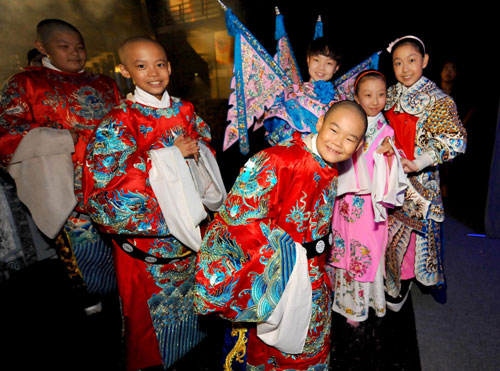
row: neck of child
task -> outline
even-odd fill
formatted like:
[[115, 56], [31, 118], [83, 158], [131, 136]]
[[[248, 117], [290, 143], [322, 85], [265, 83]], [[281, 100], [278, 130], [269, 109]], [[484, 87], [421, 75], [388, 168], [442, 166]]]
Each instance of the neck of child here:
[[49, 58], [46, 56], [45, 55], [42, 59], [42, 66], [49, 69], [60, 72], [67, 73], [83, 73], [84, 71], [83, 69], [77, 72], [65, 71], [60, 69], [53, 65]]

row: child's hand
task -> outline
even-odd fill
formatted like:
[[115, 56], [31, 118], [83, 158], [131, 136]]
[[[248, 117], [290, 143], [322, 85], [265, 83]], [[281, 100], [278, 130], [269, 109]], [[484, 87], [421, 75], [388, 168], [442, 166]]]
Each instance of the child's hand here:
[[394, 154], [394, 151], [392, 146], [390, 143], [390, 137], [385, 137], [384, 139], [376, 151], [377, 153], [384, 154], [387, 156], [390, 156]]
[[182, 135], [175, 139], [175, 140], [173, 144], [178, 147], [182, 154], [184, 158], [186, 158], [192, 156], [194, 157], [197, 162], [198, 158], [199, 152], [199, 147], [198, 142], [194, 139], [184, 136], [186, 135]]
[[404, 172], [407, 173], [415, 172], [419, 170], [418, 166], [412, 161], [405, 158], [401, 158], [401, 162]]

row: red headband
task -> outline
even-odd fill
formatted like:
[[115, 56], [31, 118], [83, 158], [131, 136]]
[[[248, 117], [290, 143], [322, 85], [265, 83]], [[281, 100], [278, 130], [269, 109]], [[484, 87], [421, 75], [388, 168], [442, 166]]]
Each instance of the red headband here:
[[368, 74], [373, 73], [380, 75], [384, 80], [385, 82], [385, 77], [382, 73], [377, 70], [367, 70], [363, 72], [356, 78], [354, 85], [354, 91], [356, 91], [357, 86], [361, 78]]

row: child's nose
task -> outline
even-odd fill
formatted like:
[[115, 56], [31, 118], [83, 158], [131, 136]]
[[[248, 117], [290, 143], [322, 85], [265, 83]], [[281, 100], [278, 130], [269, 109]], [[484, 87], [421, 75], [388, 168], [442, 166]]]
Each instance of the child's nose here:
[[340, 136], [341, 135], [334, 135], [332, 139], [332, 143], [338, 147], [340, 147], [340, 146], [342, 139]]

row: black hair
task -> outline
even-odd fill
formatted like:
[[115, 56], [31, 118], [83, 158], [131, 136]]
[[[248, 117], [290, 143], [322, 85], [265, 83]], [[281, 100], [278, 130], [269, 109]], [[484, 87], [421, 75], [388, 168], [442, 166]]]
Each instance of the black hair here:
[[76, 27], [69, 23], [65, 21], [58, 19], [44, 19], [37, 24], [36, 31], [37, 35], [37, 39], [43, 42], [47, 42], [51, 35], [53, 31], [57, 30], [74, 32], [79, 35], [83, 44], [84, 40], [80, 32]]
[[333, 113], [336, 109], [343, 107], [353, 109], [359, 113], [363, 120], [364, 125], [363, 136], [363, 138], [365, 134], [367, 129], [368, 123], [367, 115], [361, 105], [354, 101], [347, 100], [343, 100], [335, 103], [331, 106], [325, 114], [324, 120], [327, 120], [328, 116]]
[[425, 48], [423, 43], [416, 39], [407, 37], [409, 38], [404, 38], [400, 40], [396, 43], [393, 46], [391, 50], [391, 55], [393, 55], [396, 49], [400, 47], [401, 46], [410, 44], [417, 48], [418, 51], [424, 58], [425, 54]]
[[383, 82], [387, 84], [385, 76], [379, 71], [377, 70], [366, 70], [361, 72], [360, 72], [356, 78], [354, 86], [354, 94], [357, 95], [359, 90], [359, 87], [364, 80], [368, 78], [377, 78], [382, 80]]
[[307, 57], [313, 56], [320, 55], [331, 58], [337, 62], [337, 65], [340, 65], [342, 61], [342, 57], [341, 53], [337, 49], [337, 48], [333, 46], [332, 42], [325, 37], [318, 37], [309, 44], [307, 51]]
[[29, 50], [27, 54], [27, 60], [28, 64], [30, 64], [32, 60], [41, 55], [44, 55], [37, 50], [39, 49], [34, 48], [30, 50]]

